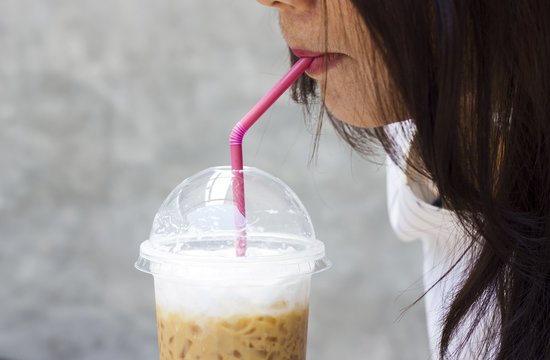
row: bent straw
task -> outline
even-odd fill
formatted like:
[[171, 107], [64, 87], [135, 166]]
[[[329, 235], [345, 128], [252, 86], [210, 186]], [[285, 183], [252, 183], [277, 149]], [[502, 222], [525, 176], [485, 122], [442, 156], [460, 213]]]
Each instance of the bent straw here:
[[246, 227], [246, 221], [244, 190], [242, 140], [245, 134], [249, 129], [270, 106], [290, 87], [309, 66], [312, 62], [312, 58], [301, 58], [296, 63], [260, 100], [234, 127], [230, 135], [230, 142], [231, 164], [233, 175], [233, 203], [238, 211], [235, 211], [235, 226], [239, 233], [236, 240], [235, 247], [237, 256], [245, 256], [247, 247], [245, 225]]

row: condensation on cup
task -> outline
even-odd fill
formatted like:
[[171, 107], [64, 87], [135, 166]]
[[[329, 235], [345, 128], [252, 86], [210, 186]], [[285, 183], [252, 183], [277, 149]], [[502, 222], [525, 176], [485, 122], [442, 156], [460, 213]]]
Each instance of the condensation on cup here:
[[305, 360], [311, 275], [329, 267], [323, 243], [316, 239], [309, 215], [295, 193], [280, 180], [258, 169], [248, 167], [243, 170], [245, 189], [246, 217], [245, 229], [247, 244], [246, 257], [235, 256], [235, 239], [243, 233], [235, 227], [237, 215], [232, 196], [233, 173], [229, 167], [213, 167], [205, 170], [189, 178], [176, 187], [164, 202], [155, 217], [149, 240], [141, 244], [137, 268], [154, 276], [160, 359], [226, 360], [233, 359], [260, 360]]

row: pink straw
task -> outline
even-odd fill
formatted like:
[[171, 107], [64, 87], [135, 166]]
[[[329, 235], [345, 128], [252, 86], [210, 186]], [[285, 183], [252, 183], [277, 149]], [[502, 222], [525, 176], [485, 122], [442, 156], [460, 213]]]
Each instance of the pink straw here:
[[245, 134], [249, 129], [270, 106], [290, 87], [311, 64], [313, 58], [301, 58], [296, 63], [276, 84], [273, 88], [268, 91], [261, 99], [234, 127], [230, 136], [230, 141], [231, 163], [233, 175], [233, 201], [238, 211], [235, 212], [235, 224], [239, 234], [237, 237], [235, 246], [237, 256], [245, 256], [247, 247], [245, 225], [246, 227], [243, 169], [242, 140]]

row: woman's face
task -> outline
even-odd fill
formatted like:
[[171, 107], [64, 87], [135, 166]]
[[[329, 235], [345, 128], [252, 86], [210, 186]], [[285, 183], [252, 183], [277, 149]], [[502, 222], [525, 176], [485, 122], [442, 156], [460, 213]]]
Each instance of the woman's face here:
[[[373, 71], [372, 61], [367, 61], [369, 52], [367, 31], [361, 18], [349, 0], [326, 0], [326, 15], [322, 0], [257, 0], [262, 4], [277, 8], [279, 12], [280, 24], [284, 38], [291, 49], [298, 57], [316, 57], [306, 74], [318, 81], [326, 106], [333, 115], [340, 120], [359, 127], [369, 127], [383, 125], [377, 120], [375, 95], [372, 87]], [[380, 78], [380, 70], [375, 78]]]

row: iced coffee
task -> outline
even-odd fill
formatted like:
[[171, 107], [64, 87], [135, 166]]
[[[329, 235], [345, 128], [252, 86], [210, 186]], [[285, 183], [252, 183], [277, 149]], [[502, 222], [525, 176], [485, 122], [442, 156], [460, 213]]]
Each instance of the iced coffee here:
[[208, 317], [200, 318], [195, 316], [172, 312], [157, 308], [157, 320], [159, 343], [160, 360], [185, 359], [218, 360], [240, 359], [255, 360], [305, 360], [308, 317], [308, 307], [264, 314], [244, 314], [227, 317]]
[[259, 170], [248, 168], [244, 171], [246, 190], [246, 235], [247, 245], [246, 256], [235, 256], [235, 239], [240, 233], [235, 230], [235, 210], [232, 197], [232, 171], [226, 167], [208, 169], [183, 182], [168, 197], [156, 215], [149, 240], [142, 242], [136, 268], [154, 275], [160, 359], [215, 360], [305, 360], [311, 275], [327, 268], [330, 264], [325, 257], [324, 244], [316, 239], [308, 214], [294, 193], [279, 180]]

